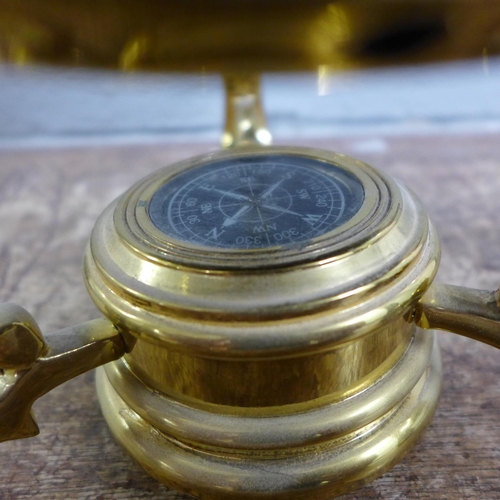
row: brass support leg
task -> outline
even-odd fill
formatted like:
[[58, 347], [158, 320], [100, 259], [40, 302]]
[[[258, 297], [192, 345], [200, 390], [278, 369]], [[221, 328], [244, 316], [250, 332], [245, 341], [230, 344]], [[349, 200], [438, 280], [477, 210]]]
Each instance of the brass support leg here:
[[271, 144], [272, 138], [267, 126], [261, 100], [260, 87], [260, 77], [256, 74], [252, 74], [238, 73], [224, 76], [226, 94], [226, 119], [225, 130], [221, 141], [224, 148], [230, 148], [238, 146], [257, 145], [265, 146]]

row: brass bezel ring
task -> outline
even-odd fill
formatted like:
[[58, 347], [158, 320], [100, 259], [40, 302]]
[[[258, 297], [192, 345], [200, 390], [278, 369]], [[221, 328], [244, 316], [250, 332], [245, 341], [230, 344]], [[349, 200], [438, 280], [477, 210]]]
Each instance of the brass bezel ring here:
[[[155, 260], [163, 261], [167, 260], [175, 264], [205, 269], [220, 270], [268, 269], [302, 264], [342, 253], [380, 235], [385, 227], [393, 221], [401, 204], [401, 197], [397, 188], [392, 181], [363, 163], [340, 154], [313, 149], [282, 147], [269, 147], [264, 150], [255, 148], [240, 148], [236, 151], [223, 151], [201, 156], [184, 161], [162, 170], [145, 179], [128, 191], [115, 210], [114, 220], [118, 234], [138, 251]], [[161, 186], [180, 173], [208, 162], [235, 157], [240, 158], [256, 154], [284, 154], [318, 160], [337, 166], [356, 176], [362, 185], [365, 193], [365, 198], [359, 211], [351, 219], [341, 226], [321, 236], [314, 238], [308, 243], [290, 248], [284, 247], [274, 247], [250, 250], [217, 248], [215, 253], [213, 248], [190, 244], [167, 236], [154, 225], [148, 214], [148, 207], [153, 195]]]

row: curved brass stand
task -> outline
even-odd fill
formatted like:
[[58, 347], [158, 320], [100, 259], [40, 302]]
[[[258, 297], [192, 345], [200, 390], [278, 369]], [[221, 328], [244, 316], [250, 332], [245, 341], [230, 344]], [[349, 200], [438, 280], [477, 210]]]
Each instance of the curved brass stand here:
[[256, 74], [234, 74], [225, 76], [226, 98], [226, 116], [225, 129], [223, 134], [221, 143], [224, 148], [229, 148], [237, 146], [260, 145], [265, 146], [270, 144], [272, 140], [271, 135], [267, 127], [266, 121], [261, 102], [260, 81], [260, 75]]

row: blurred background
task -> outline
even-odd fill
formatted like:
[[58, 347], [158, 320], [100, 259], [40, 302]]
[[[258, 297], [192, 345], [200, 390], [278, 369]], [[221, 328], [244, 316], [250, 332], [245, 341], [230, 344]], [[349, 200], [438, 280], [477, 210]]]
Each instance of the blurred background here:
[[266, 0], [214, 0], [210, 1], [192, 0], [72, 0], [22, 1], [0, 0], [0, 71], [0, 148], [174, 140], [198, 140], [217, 142], [224, 121], [224, 89], [221, 75], [262, 73], [263, 101], [269, 124], [278, 142], [293, 138], [316, 138], [377, 133], [386, 134], [497, 131], [499, 118], [500, 4], [499, 0], [332, 0]]
[[[216, 74], [193, 75], [178, 73], [122, 73], [97, 69], [20, 66], [5, 64], [0, 67], [0, 148], [52, 147], [81, 145], [146, 143], [164, 141], [204, 141], [217, 145], [224, 123], [224, 88], [222, 77]], [[496, 133], [500, 131], [500, 58], [485, 56], [471, 60], [398, 67], [366, 69], [341, 72], [297, 72], [265, 74], [262, 79], [263, 102], [269, 125], [277, 143], [294, 139], [379, 135], [462, 133], [469, 132]], [[368, 148], [383, 147], [375, 141], [364, 146]]]

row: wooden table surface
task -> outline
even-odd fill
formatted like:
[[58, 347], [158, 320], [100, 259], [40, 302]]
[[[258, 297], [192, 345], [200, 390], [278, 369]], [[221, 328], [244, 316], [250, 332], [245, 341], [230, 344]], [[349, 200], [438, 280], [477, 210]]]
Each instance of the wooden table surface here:
[[[94, 221], [106, 205], [139, 178], [175, 160], [206, 151], [215, 146], [206, 144], [158, 145], [17, 151], [1, 152], [0, 157], [0, 301], [15, 301], [32, 312], [45, 332], [97, 317], [98, 313], [86, 294], [81, 277], [82, 255]], [[496, 288], [500, 283], [500, 142], [497, 135], [474, 136], [346, 138], [307, 144], [336, 150], [363, 159], [404, 181], [418, 194], [437, 225], [443, 244], [443, 257], [438, 280], [480, 288]], [[373, 483], [343, 498], [347, 500], [460, 499], [500, 499], [500, 352], [466, 339], [443, 333], [440, 337], [444, 364], [444, 388], [439, 408], [431, 425], [416, 448], [395, 468]], [[171, 491], [146, 475], [113, 440], [102, 417], [95, 394], [93, 373], [88, 373], [58, 388], [37, 402], [35, 410], [42, 434], [34, 439], [0, 444], [0, 499], [185, 499], [189, 497]]]

